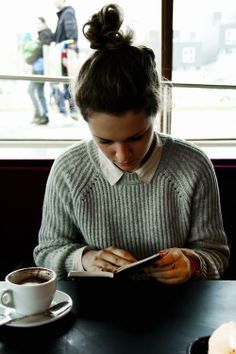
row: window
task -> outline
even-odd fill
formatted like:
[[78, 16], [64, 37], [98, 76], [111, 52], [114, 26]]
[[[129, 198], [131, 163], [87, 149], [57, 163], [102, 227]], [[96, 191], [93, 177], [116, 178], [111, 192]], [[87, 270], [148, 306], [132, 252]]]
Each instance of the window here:
[[[61, 141], [76, 140], [89, 137], [90, 135], [87, 125], [80, 116], [77, 122], [68, 115], [68, 105], [66, 109], [67, 114], [61, 114], [56, 103], [58, 89], [63, 89], [63, 85], [69, 81], [68, 77], [61, 77], [61, 49], [56, 46], [44, 46], [44, 68], [45, 72], [43, 78], [38, 75], [35, 82], [43, 82], [49, 110], [49, 124], [45, 125], [32, 124], [34, 112], [29, 93], [29, 85], [35, 79], [31, 76], [32, 66], [27, 64], [22, 54], [22, 42], [30, 36], [37, 40], [37, 29], [36, 24], [38, 15], [44, 17], [49, 27], [54, 31], [57, 23], [56, 9], [54, 8], [52, 0], [42, 0], [38, 2], [26, 0], [17, 1], [13, 0], [4, 0], [0, 17], [0, 25], [1, 47], [4, 48], [0, 57], [0, 141], [7, 141], [47, 141]], [[137, 2], [122, 0], [117, 0], [116, 3], [123, 8], [125, 15], [124, 26], [128, 25], [135, 30], [135, 43], [143, 43], [153, 48], [158, 58], [160, 57], [161, 35], [161, 0], [148, 0], [148, 7], [146, 2]], [[65, 3], [75, 8], [79, 30], [79, 56], [71, 75], [74, 79], [81, 65], [91, 52], [88, 41], [84, 37], [82, 33], [82, 26], [92, 14], [99, 10], [105, 4], [104, 0], [88, 0], [84, 1], [72, 0]], [[158, 61], [159, 70], [162, 62]], [[11, 14], [11, 21], [9, 18], [6, 14]]]
[[196, 48], [194, 47], [183, 47], [182, 54], [182, 60], [183, 64], [190, 64], [188, 63], [194, 64], [196, 59]]
[[174, 33], [173, 50], [173, 68], [172, 75], [173, 85], [172, 96], [171, 133], [180, 137], [193, 140], [236, 140], [235, 124], [236, 108], [236, 74], [235, 70], [236, 50], [236, 9], [235, 2], [230, 0], [218, 1], [206, 1], [190, 2], [186, 0], [175, 0], [173, 14], [173, 29]]

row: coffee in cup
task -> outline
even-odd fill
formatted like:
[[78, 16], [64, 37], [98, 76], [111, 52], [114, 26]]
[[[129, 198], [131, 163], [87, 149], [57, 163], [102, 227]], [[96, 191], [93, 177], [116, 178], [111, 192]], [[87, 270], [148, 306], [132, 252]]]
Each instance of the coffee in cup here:
[[0, 304], [8, 308], [13, 308], [19, 313], [25, 315], [43, 312], [49, 307], [54, 297], [56, 289], [56, 273], [51, 269], [40, 267], [32, 267], [30, 268], [24, 268], [16, 270], [10, 273], [5, 277], [6, 287], [0, 291]]

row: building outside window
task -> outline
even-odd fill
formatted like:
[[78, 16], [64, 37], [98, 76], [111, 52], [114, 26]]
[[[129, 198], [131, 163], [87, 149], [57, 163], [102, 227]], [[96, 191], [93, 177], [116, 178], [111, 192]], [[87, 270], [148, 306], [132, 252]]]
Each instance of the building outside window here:
[[[236, 137], [235, 123], [236, 111], [236, 73], [235, 69], [236, 53], [235, 33], [236, 29], [236, 2], [229, 0], [206, 1], [202, 0], [196, 2], [185, 0], [175, 0], [173, 14], [173, 29], [174, 33], [173, 50], [173, 69], [172, 73], [173, 87], [171, 125], [171, 133], [185, 139], [199, 140], [203, 139], [214, 140], [228, 140], [235, 141]], [[186, 40], [189, 34], [192, 38], [191, 42]], [[177, 88], [175, 83], [181, 84]], [[174, 36], [176, 31], [179, 36]], [[182, 86], [189, 83], [189, 86]], [[194, 87], [194, 84], [200, 85]]]

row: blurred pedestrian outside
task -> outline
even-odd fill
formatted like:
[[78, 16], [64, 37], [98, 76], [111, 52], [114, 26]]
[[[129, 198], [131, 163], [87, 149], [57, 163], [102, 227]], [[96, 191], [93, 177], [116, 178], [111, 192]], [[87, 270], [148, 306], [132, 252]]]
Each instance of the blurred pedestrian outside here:
[[[37, 23], [38, 37], [36, 41], [32, 41], [32, 37], [28, 32], [25, 36], [22, 46], [22, 52], [24, 57], [27, 64], [32, 65], [32, 75], [43, 75], [44, 73], [43, 45], [50, 45], [53, 39], [53, 34], [47, 25], [46, 20], [42, 17], [37, 17]], [[48, 124], [49, 120], [48, 113], [48, 104], [46, 99], [45, 94], [44, 88], [45, 84], [44, 82], [30, 81], [28, 92], [32, 101], [34, 109], [34, 114], [32, 123], [40, 125], [44, 124]]]
[[[54, 5], [58, 10], [57, 14], [58, 18], [56, 29], [54, 35], [54, 39], [55, 43], [60, 45], [61, 51], [61, 67], [63, 76], [70, 76], [71, 63], [78, 61], [78, 28], [76, 16], [74, 8], [71, 6], [66, 6], [66, 0], [54, 0]], [[59, 85], [54, 85], [54, 95], [56, 102], [59, 107], [60, 112], [66, 114], [66, 109], [65, 100], [68, 101], [69, 107], [70, 115], [73, 119], [78, 120], [78, 111], [75, 104], [74, 100], [71, 94], [69, 84], [64, 84], [62, 92]]]

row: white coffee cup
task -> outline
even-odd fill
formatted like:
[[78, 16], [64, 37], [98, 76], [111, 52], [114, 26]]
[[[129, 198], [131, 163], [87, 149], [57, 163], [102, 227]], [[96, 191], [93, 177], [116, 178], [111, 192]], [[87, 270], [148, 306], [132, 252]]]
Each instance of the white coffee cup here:
[[0, 291], [0, 304], [5, 307], [15, 309], [20, 314], [26, 315], [44, 312], [51, 304], [55, 294], [56, 288], [56, 274], [53, 270], [41, 267], [32, 267], [30, 268], [24, 268], [16, 270], [10, 273], [5, 277], [6, 287]]

